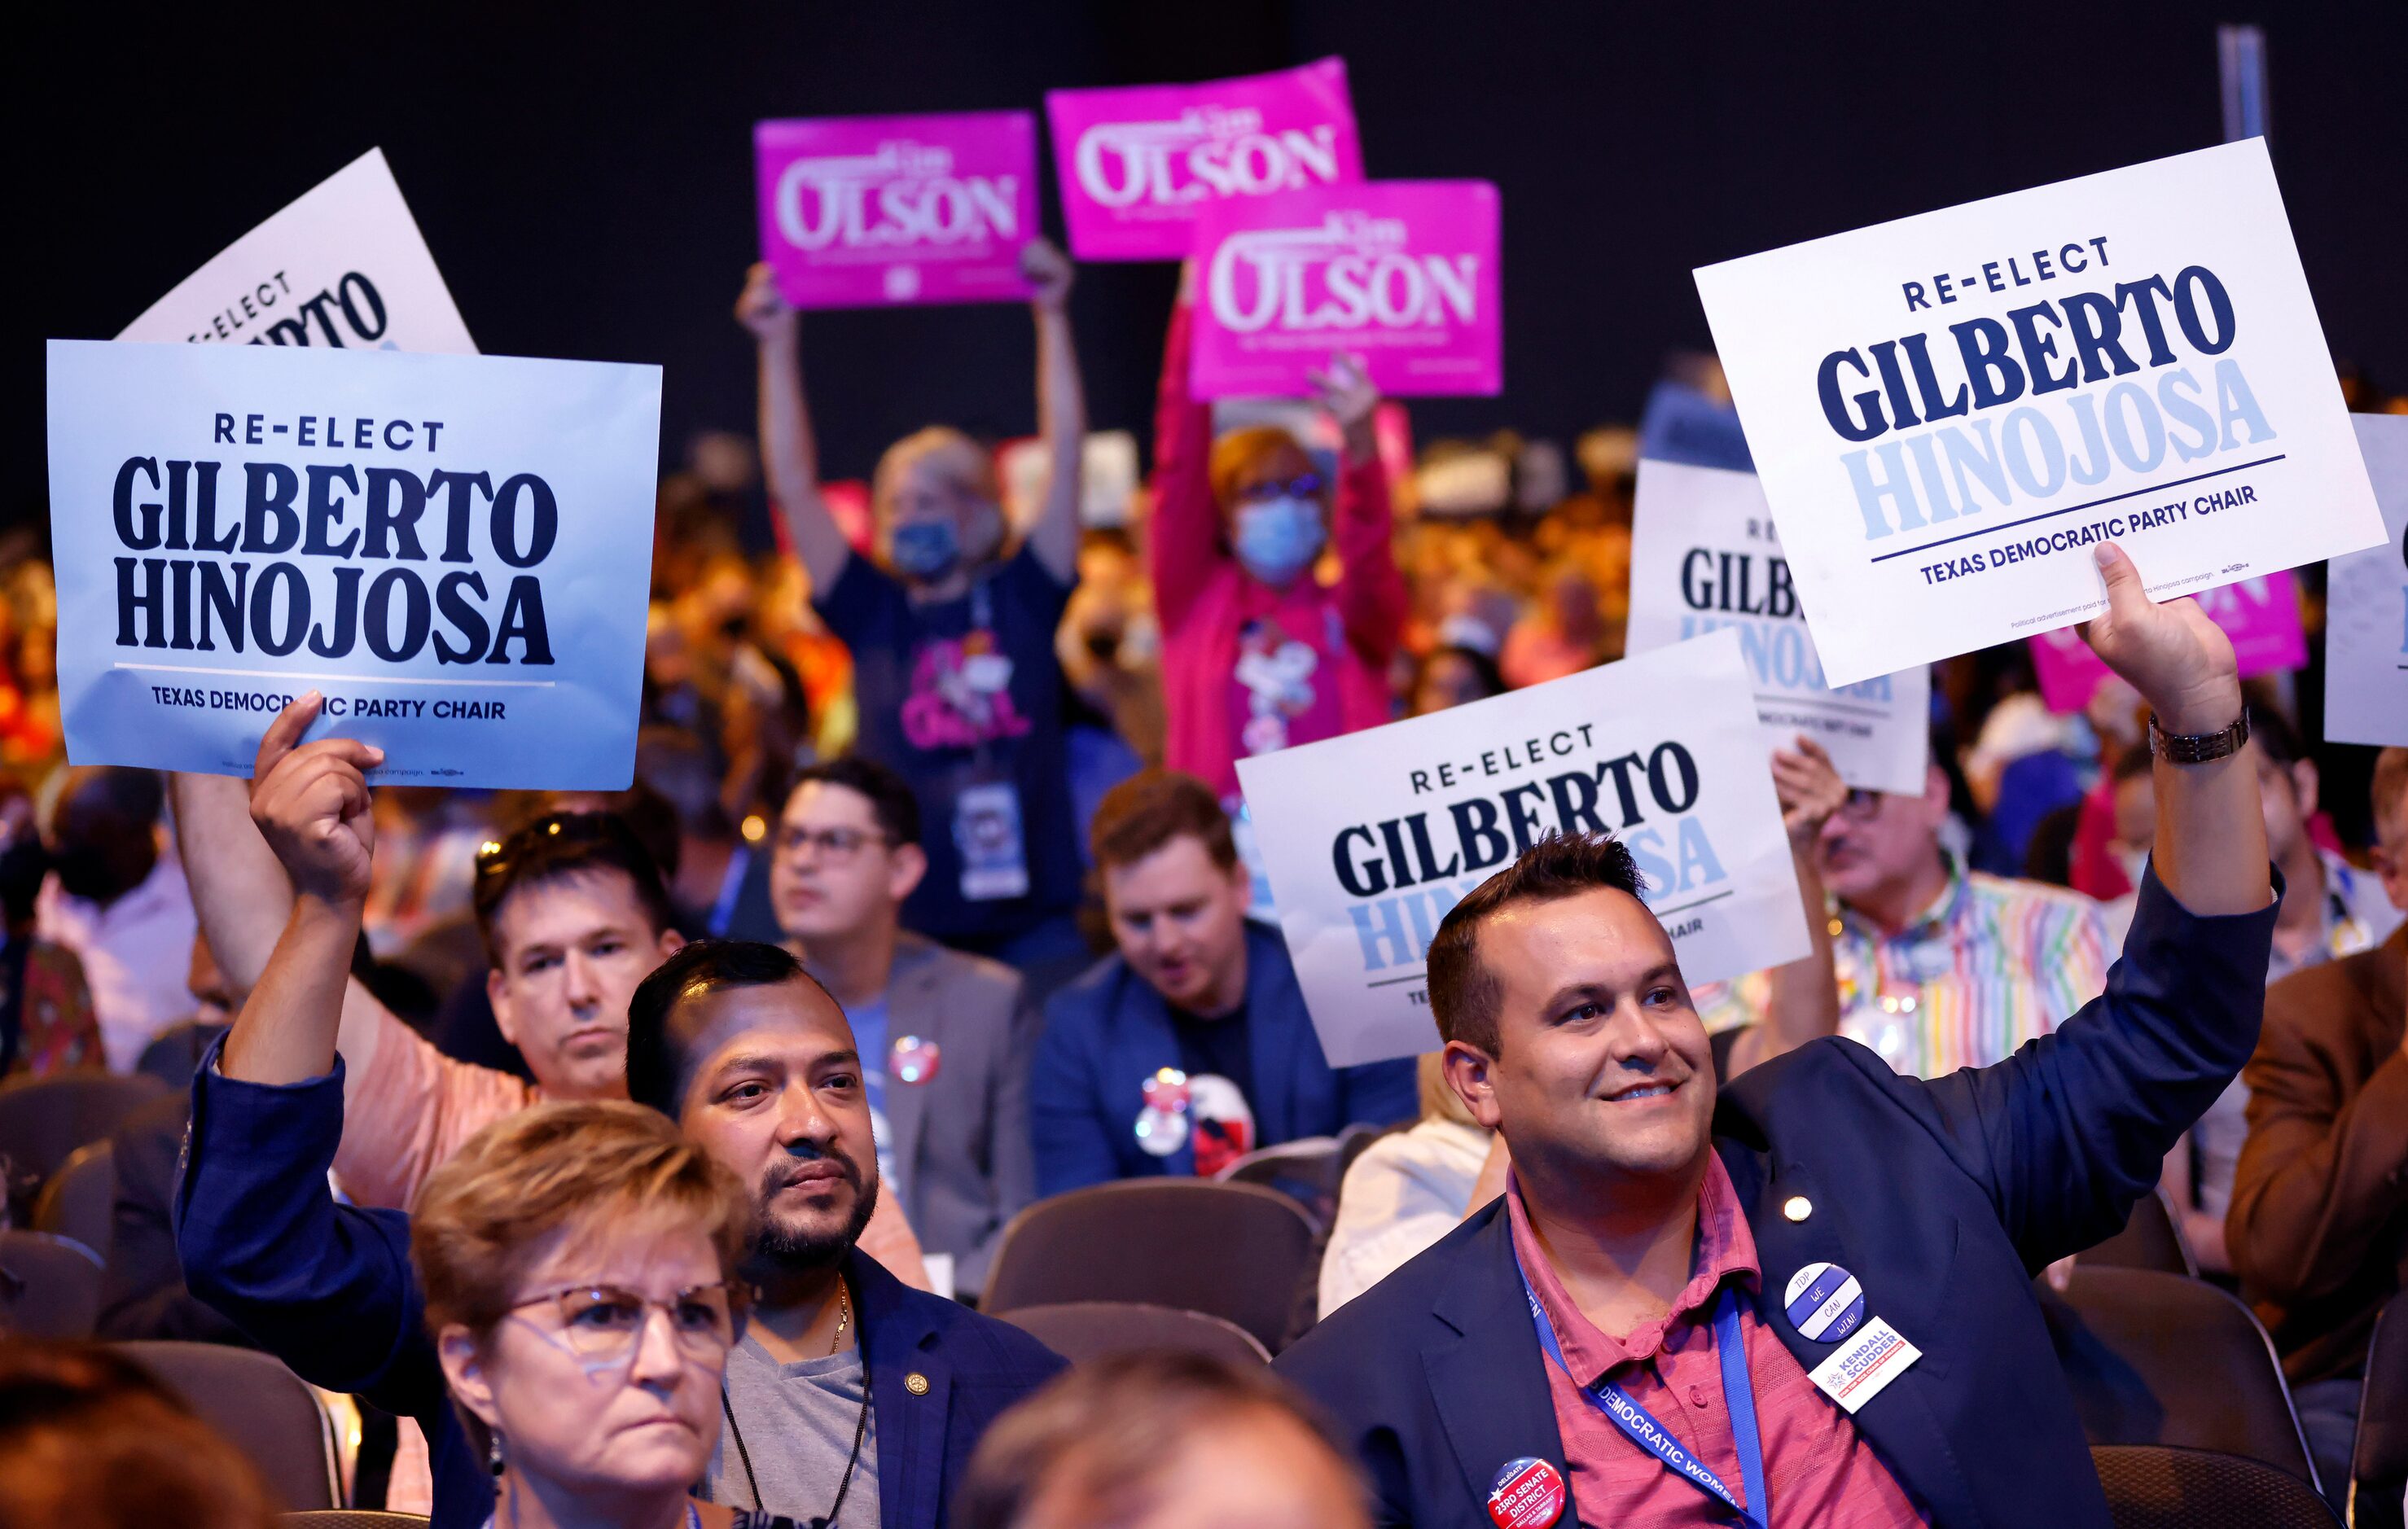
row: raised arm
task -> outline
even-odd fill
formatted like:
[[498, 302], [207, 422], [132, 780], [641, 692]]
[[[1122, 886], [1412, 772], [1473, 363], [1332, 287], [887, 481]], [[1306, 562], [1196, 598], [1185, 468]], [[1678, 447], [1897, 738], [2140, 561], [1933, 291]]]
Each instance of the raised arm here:
[[1072, 582], [1076, 575], [1087, 416], [1082, 386], [1067, 305], [1073, 277], [1072, 262], [1050, 242], [1039, 238], [1023, 248], [1022, 270], [1038, 287], [1031, 304], [1037, 326], [1039, 422], [1048, 459], [1047, 487], [1038, 516], [1028, 530], [1027, 544], [1040, 563], [1063, 585]]
[[1193, 399], [1188, 383], [1192, 339], [1194, 264], [1184, 265], [1168, 335], [1157, 404], [1154, 480], [1154, 501], [1146, 540], [1157, 616], [1167, 636], [1177, 635], [1207, 580], [1226, 559], [1210, 479], [1212, 423], [1211, 405]]
[[[213, 959], [236, 991], [247, 991], [260, 981], [280, 935], [293, 921], [296, 902], [288, 874], [251, 817], [251, 783], [230, 777], [178, 773], [169, 778], [179, 855], [190, 881], [194, 909]], [[408, 1027], [355, 979], [345, 985], [336, 1043], [346, 1063], [346, 1105], [355, 1104], [357, 1089], [372, 1073], [378, 1049], [394, 1031], [407, 1035]]]
[[[2159, 1177], [2164, 1155], [2239, 1072], [2258, 1038], [2275, 907], [2254, 762], [2247, 750], [2211, 763], [2181, 765], [2159, 756], [2153, 774], [2159, 819], [2150, 871], [2143, 877], [2131, 930], [2102, 993], [2062, 1027], [1996, 1065], [1899, 1088], [1933, 1112], [1932, 1127], [1956, 1144], [1966, 1170], [1988, 1186], [2004, 1226], [2034, 1269], [2111, 1235]], [[2098, 550], [2111, 608], [2084, 633], [2097, 653], [2141, 692], [2166, 735], [2216, 734], [2243, 714], [2232, 645], [2188, 598], [2155, 605], [2122, 550], [2105, 543]]]
[[1336, 597], [1347, 635], [1356, 650], [1376, 665], [1384, 665], [1394, 655], [1407, 614], [1410, 596], [1394, 554], [1392, 506], [1383, 469], [1378, 458], [1373, 421], [1381, 398], [1360, 359], [1342, 354], [1333, 357], [1328, 369], [1312, 376], [1321, 402], [1340, 428], [1343, 452], [1334, 499], [1333, 538], [1340, 560]]
[[221, 1065], [224, 1076], [258, 1083], [292, 1085], [334, 1072], [344, 995], [369, 885], [374, 827], [365, 770], [383, 762], [382, 750], [351, 739], [332, 738], [302, 746], [299, 740], [324, 703], [313, 691], [280, 712], [264, 735], [251, 785], [251, 816], [293, 884], [292, 910], [275, 949], [228, 1036]]
[[1840, 1014], [1832, 937], [1817, 857], [1817, 843], [1827, 821], [1847, 798], [1848, 789], [1822, 746], [1800, 734], [1798, 751], [1774, 750], [1771, 767], [1810, 936], [1809, 955], [1771, 970], [1764, 1020], [1749, 1027], [1734, 1043], [1729, 1065], [1734, 1076], [1817, 1036], [1837, 1034]]
[[767, 482], [817, 597], [833, 589], [852, 550], [820, 493], [817, 453], [801, 369], [798, 316], [779, 289], [770, 266], [762, 262], [752, 266], [735, 310], [737, 319], [755, 337], [757, 352], [759, 430]]

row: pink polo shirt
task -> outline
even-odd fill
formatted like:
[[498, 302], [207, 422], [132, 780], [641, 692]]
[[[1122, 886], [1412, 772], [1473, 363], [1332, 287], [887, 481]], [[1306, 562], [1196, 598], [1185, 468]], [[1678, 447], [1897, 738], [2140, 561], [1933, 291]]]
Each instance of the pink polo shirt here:
[[[1627, 1436], [1583, 1393], [1607, 1374], [1743, 1501], [1743, 1475], [1723, 1393], [1712, 1310], [1727, 1278], [1754, 1288], [1762, 1279], [1750, 1229], [1720, 1157], [1713, 1157], [1700, 1194], [1693, 1276], [1665, 1316], [1619, 1339], [1600, 1332], [1574, 1305], [1537, 1241], [1516, 1183], [1507, 1196], [1515, 1252], [1554, 1327], [1571, 1374], [1550, 1361], [1545, 1365], [1575, 1504], [1583, 1522], [1630, 1529], [1730, 1523], [1721, 1505]], [[1927, 1522], [1842, 1409], [1817, 1390], [1794, 1356], [1742, 1299], [1739, 1321], [1754, 1393], [1772, 1525], [1861, 1529]]]

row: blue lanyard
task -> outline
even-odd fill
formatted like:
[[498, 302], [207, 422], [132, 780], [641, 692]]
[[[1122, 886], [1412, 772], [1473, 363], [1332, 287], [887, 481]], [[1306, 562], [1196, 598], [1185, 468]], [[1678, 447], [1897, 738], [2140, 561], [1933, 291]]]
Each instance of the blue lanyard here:
[[[1716, 1306], [1713, 1322], [1725, 1397], [1735, 1443], [1740, 1454], [1747, 1501], [1756, 1511], [1742, 1507], [1726, 1485], [1620, 1386], [1601, 1377], [1593, 1387], [1580, 1389], [1584, 1398], [1627, 1436], [1671, 1471], [1726, 1505], [1750, 1529], [1764, 1529], [1769, 1508], [1752, 1383], [1746, 1365], [1736, 1289], [1726, 1287]], [[1548, 1358], [1570, 1378], [1555, 1332], [1520, 1265], [1518, 1251], [1515, 1258], [1539, 1339]]]

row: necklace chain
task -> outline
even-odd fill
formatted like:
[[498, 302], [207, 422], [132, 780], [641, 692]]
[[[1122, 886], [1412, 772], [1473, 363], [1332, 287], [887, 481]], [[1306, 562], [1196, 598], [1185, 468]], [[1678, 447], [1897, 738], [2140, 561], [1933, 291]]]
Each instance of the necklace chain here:
[[852, 1316], [849, 1293], [844, 1281], [839, 1277], [838, 1287], [840, 1305], [838, 1323], [831, 1341], [829, 1355], [833, 1356], [838, 1351], [843, 1337], [849, 1327]]

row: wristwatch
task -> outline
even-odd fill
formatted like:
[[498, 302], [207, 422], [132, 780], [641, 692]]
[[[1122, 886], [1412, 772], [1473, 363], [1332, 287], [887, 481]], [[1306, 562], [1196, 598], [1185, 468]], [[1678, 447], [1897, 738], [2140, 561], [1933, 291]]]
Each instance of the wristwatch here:
[[2205, 764], [2236, 754], [2250, 737], [2249, 717], [2245, 707], [2234, 722], [2217, 732], [2197, 735], [2175, 735], [2163, 732], [2154, 712], [2149, 717], [2149, 734], [2153, 750], [2157, 757], [2181, 764]]

